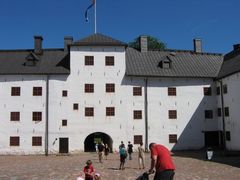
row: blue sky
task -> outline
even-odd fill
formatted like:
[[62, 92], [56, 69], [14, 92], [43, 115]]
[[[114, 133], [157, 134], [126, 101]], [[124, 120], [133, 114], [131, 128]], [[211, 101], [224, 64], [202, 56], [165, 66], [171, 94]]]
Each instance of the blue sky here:
[[[232, 45], [240, 42], [240, 29], [239, 16], [240, 0], [97, 0], [97, 32], [104, 34], [125, 42], [131, 41], [140, 35], [150, 35], [156, 37], [165, 43], [169, 49], [185, 49], [189, 50], [193, 49], [193, 38], [201, 38], [203, 43], [203, 51], [207, 52], [226, 53], [232, 50]], [[89, 23], [85, 22], [84, 14], [87, 7], [91, 4], [91, 0], [1, 0], [0, 5], [0, 49], [29, 49], [33, 48], [33, 35], [42, 35], [44, 39], [43, 44], [43, 48], [63, 48], [63, 36], [73, 36], [74, 40], [80, 39], [94, 33], [94, 9], [89, 10]]]

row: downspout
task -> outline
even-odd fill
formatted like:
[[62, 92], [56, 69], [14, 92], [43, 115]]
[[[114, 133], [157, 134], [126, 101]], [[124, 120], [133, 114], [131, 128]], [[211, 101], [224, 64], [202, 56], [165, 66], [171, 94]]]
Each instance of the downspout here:
[[49, 108], [48, 110], [49, 106], [49, 75], [47, 75], [46, 78], [46, 104], [45, 108], [46, 106], [45, 113], [46, 113], [45, 116], [46, 120], [45, 129], [45, 156], [48, 156], [48, 138], [49, 134], [48, 121], [48, 112]]
[[145, 79], [144, 94], [144, 103], [145, 119], [145, 151], [148, 151], [148, 94], [147, 90], [148, 84], [148, 78]]
[[218, 80], [219, 84], [220, 82], [220, 87], [221, 101], [222, 116], [222, 122], [223, 136], [222, 135], [223, 139], [223, 149], [225, 153], [226, 150], [226, 137], [225, 122], [225, 118], [224, 103], [223, 88], [223, 84], [221, 80]]

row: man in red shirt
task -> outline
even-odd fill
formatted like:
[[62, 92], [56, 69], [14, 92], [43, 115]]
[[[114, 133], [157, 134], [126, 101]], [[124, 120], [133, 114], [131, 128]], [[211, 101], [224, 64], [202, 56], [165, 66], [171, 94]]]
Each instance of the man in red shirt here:
[[168, 149], [162, 145], [154, 143], [149, 144], [149, 148], [151, 152], [151, 166], [149, 170], [149, 174], [154, 173], [154, 166], [156, 170], [156, 172], [154, 178], [154, 180], [173, 180], [175, 167], [172, 160], [171, 155]]

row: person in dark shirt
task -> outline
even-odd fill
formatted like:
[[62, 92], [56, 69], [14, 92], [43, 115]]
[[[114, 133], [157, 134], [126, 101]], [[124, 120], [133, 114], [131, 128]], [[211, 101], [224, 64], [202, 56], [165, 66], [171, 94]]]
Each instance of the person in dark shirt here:
[[129, 156], [129, 160], [132, 160], [133, 146], [129, 140], [128, 142], [128, 149], [127, 149]]

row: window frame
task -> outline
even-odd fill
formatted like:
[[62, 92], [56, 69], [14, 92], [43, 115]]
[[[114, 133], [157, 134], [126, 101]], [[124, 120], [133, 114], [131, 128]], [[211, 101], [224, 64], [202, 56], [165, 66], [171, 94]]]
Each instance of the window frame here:
[[21, 87], [17, 86], [13, 86], [15, 87], [11, 87], [11, 96], [20, 96], [21, 94]]
[[169, 134], [169, 143], [177, 143], [177, 134]]
[[84, 87], [84, 92], [87, 93], [94, 93], [94, 84], [85, 84]]
[[94, 107], [85, 107], [85, 117], [94, 117]]
[[18, 136], [10, 136], [9, 141], [9, 146], [20, 146], [20, 137]]
[[177, 119], [177, 110], [168, 110], [168, 118], [171, 119]]
[[140, 86], [137, 86], [133, 87], [133, 96], [142, 96], [142, 87]]
[[85, 66], [94, 66], [94, 56], [85, 56]]
[[108, 93], [115, 93], [115, 84], [113, 83], [106, 83], [105, 86], [105, 92]]
[[107, 117], [111, 116], [115, 116], [115, 107], [106, 107], [106, 115]]
[[133, 140], [134, 138], [133, 143], [135, 144], [139, 144], [143, 142], [143, 135], [134, 135]]
[[33, 96], [42, 96], [42, 87], [38, 86], [34, 87], [33, 88]]
[[20, 112], [14, 111], [15, 112], [10, 112], [10, 121], [20, 121]]
[[114, 66], [115, 64], [115, 57], [113, 56], [105, 56], [105, 66]]
[[32, 146], [42, 146], [42, 136], [33, 136], [32, 139]]
[[33, 121], [37, 122], [42, 121], [42, 112], [40, 111], [33, 111], [32, 114], [32, 121]]
[[168, 96], [176, 96], [177, 95], [176, 88], [177, 87], [168, 87]]
[[133, 119], [136, 120], [142, 119], [142, 110], [133, 110]]
[[203, 87], [203, 92], [205, 96], [211, 96], [212, 94], [212, 88], [210, 87]]

